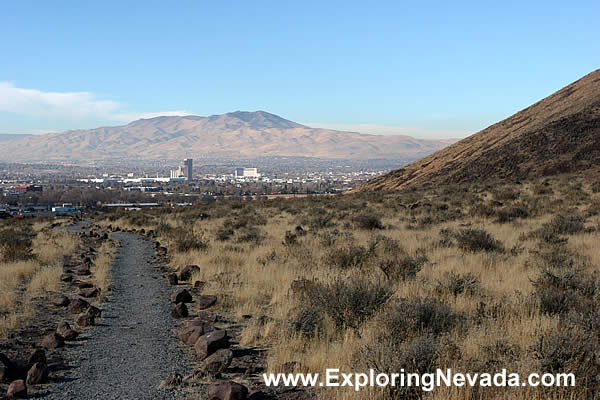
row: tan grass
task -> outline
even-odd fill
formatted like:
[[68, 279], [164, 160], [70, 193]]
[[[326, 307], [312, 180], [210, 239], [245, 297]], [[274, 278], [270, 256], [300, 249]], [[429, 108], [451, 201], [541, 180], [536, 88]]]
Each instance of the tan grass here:
[[97, 250], [96, 258], [94, 260], [93, 275], [92, 279], [94, 286], [100, 289], [100, 295], [99, 300], [103, 301], [107, 293], [111, 283], [111, 268], [114, 261], [117, 245], [111, 240], [104, 242]]
[[[380, 234], [396, 240], [407, 255], [424, 254], [428, 260], [413, 279], [389, 282], [396, 298], [434, 298], [450, 306], [452, 311], [466, 317], [466, 327], [449, 332], [440, 339], [452, 342], [463, 356], [454, 358], [447, 355], [443, 360], [448, 366], [465, 370], [470, 362], [490, 360], [489, 349], [499, 342], [518, 352], [517, 360], [499, 360], [506, 366], [523, 373], [533, 372], [538, 366], [531, 356], [530, 348], [542, 335], [560, 327], [560, 317], [542, 314], [532, 281], [541, 273], [535, 261], [541, 246], [540, 240], [530, 235], [558, 213], [586, 209], [586, 205], [564, 197], [558, 189], [546, 197], [533, 194], [537, 184], [528, 184], [515, 189], [521, 192], [520, 198], [506, 204], [522, 207], [533, 204], [532, 216], [504, 223], [498, 222], [497, 218], [481, 212], [483, 207], [490, 207], [496, 188], [446, 194], [424, 193], [388, 196], [378, 201], [366, 201], [359, 207], [336, 210], [335, 228], [315, 228], [318, 233], [338, 231], [352, 234], [352, 239], [339, 239], [348, 245], [366, 247], [373, 238]], [[326, 368], [355, 369], [364, 346], [371, 346], [382, 333], [374, 318], [365, 322], [360, 329], [360, 337], [352, 330], [338, 332], [327, 317], [323, 331], [311, 338], [299, 336], [290, 329], [288, 323], [304, 300], [290, 292], [292, 280], [305, 279], [326, 283], [341, 278], [378, 282], [387, 279], [374, 264], [342, 270], [325, 265], [324, 260], [330, 249], [323, 246], [321, 237], [310, 233], [298, 239], [299, 246], [286, 246], [283, 242], [285, 233], [300, 225], [310, 231], [310, 224], [302, 221], [311, 212], [309, 200], [293, 203], [298, 215], [268, 205], [249, 209], [267, 217], [267, 224], [258, 226], [266, 238], [259, 244], [237, 243], [233, 240], [222, 242], [216, 240], [216, 232], [224, 226], [226, 220], [245, 214], [237, 208], [227, 209], [223, 217], [191, 221], [181, 214], [161, 215], [143, 226], [134, 226], [126, 217], [109, 223], [123, 228], [154, 229], [159, 222], [174, 227], [183, 227], [208, 241], [208, 250], [177, 252], [173, 238], [166, 234], [158, 239], [168, 248], [172, 268], [177, 271], [190, 263], [201, 268], [191, 279], [208, 282], [203, 292], [217, 295], [219, 299], [215, 310], [246, 325], [241, 334], [241, 345], [268, 348], [267, 369], [272, 372], [281, 371], [288, 362], [296, 362], [295, 372], [323, 372]], [[440, 245], [442, 228], [455, 232], [467, 228], [485, 230], [502, 243], [504, 252], [470, 252]], [[463, 388], [437, 390], [426, 397], [433, 399], [457, 399], [482, 398], [511, 399], [574, 398], [565, 393], [549, 394], [534, 390], [475, 392]], [[600, 270], [600, 252], [596, 251], [600, 233], [596, 232], [568, 235], [568, 246], [571, 251], [586, 258], [588, 272]], [[418, 201], [447, 204], [450, 209], [459, 208], [463, 216], [457, 219], [414, 228], [413, 218], [441, 214], [429, 209], [410, 210], [403, 206]], [[462, 276], [469, 274], [480, 282], [476, 291], [457, 295], [440, 291], [440, 284], [450, 273]], [[387, 229], [370, 231], [352, 228], [351, 215], [366, 211], [379, 214]], [[377, 390], [356, 393], [351, 390], [336, 389], [319, 392], [322, 399], [339, 399], [386, 398]], [[494, 317], [484, 316], [477, 320], [481, 308], [495, 312]], [[600, 224], [600, 216], [591, 216], [585, 226]], [[313, 207], [336, 209], [336, 205], [317, 203]], [[228, 205], [218, 205], [208, 210], [215, 211]], [[346, 200], [333, 197], [331, 203]], [[254, 317], [244, 323], [246, 315]]]

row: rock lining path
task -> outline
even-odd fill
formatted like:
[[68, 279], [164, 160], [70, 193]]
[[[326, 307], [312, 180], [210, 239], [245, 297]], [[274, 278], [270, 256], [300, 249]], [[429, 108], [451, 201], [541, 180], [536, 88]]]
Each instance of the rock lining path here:
[[121, 242], [112, 269], [113, 291], [107, 296], [108, 300], [103, 306], [103, 317], [96, 326], [84, 332], [85, 343], [65, 355], [66, 361], [72, 368], [51, 388], [47, 398], [59, 400], [72, 399], [82, 400], [101, 399], [105, 400], [114, 399], [175, 399], [177, 392], [172, 389], [158, 389], [160, 382], [173, 372], [186, 373], [186, 359], [183, 349], [177, 347], [177, 341], [170, 333], [175, 324], [170, 315], [171, 307], [169, 300], [171, 291], [157, 266], [152, 264], [153, 248], [150, 241], [134, 233], [117, 232], [111, 236]]

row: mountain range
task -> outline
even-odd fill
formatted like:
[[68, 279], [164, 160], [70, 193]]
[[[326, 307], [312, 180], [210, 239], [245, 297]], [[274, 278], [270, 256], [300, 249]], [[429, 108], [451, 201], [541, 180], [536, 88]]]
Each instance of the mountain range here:
[[511, 180], [531, 179], [564, 173], [591, 171], [600, 166], [600, 70], [597, 70], [510, 117], [422, 159], [374, 179], [354, 190], [359, 191], [394, 190], [412, 187], [446, 184], [482, 182], [496, 180]]
[[267, 156], [295, 156], [331, 159], [393, 159], [403, 162], [410, 162], [432, 153], [450, 144], [454, 140], [427, 140], [398, 135], [381, 136], [308, 127], [264, 111], [248, 112], [239, 111], [225, 114], [206, 117], [196, 116], [165, 116], [148, 119], [141, 119], [122, 126], [104, 127], [88, 130], [74, 130], [63, 132], [1, 139], [0, 160], [16, 162], [39, 161], [82, 161], [126, 158], [139, 160], [214, 157], [218, 156], [252, 158]]

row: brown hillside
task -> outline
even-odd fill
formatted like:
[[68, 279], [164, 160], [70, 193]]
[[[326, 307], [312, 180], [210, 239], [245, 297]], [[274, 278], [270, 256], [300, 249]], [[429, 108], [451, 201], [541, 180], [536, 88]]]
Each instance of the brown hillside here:
[[433, 154], [358, 187], [356, 191], [385, 190], [395, 190], [413, 186], [490, 181], [494, 180], [534, 178], [562, 173], [583, 171], [600, 165], [600, 70], [596, 70], [544, 99], [504, 120]]

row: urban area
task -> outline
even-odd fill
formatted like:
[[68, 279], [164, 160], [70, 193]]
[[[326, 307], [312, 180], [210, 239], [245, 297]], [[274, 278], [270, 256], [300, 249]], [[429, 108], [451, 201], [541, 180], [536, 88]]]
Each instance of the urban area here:
[[264, 198], [329, 195], [342, 192], [386, 172], [391, 168], [386, 165], [365, 165], [354, 162], [335, 162], [318, 160], [311, 164], [303, 160], [289, 163], [265, 162], [263, 169], [259, 162], [251, 166], [237, 166], [232, 163], [203, 163], [195, 166], [192, 157], [181, 161], [175, 169], [169, 169], [162, 165], [142, 165], [82, 166], [38, 164], [0, 164], [0, 218], [47, 216], [75, 216], [99, 210], [137, 210], [141, 208], [163, 206], [181, 207], [199, 203], [234, 200], [252, 200]]

